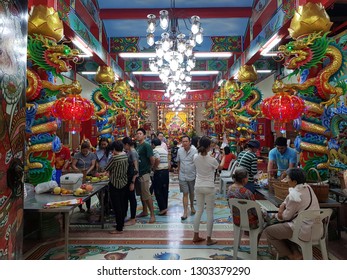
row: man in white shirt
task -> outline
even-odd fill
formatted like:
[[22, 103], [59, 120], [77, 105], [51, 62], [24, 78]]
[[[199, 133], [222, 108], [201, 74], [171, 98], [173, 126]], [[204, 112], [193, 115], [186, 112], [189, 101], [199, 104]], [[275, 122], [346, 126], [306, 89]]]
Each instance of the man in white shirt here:
[[182, 147], [178, 149], [177, 157], [178, 169], [178, 175], [180, 190], [183, 194], [183, 204], [184, 212], [182, 217], [181, 215], [181, 220], [186, 220], [188, 213], [188, 196], [190, 201], [191, 211], [191, 215], [195, 215], [194, 200], [194, 190], [196, 174], [196, 170], [195, 165], [193, 160], [196, 153], [197, 155], [197, 149], [191, 145], [189, 136], [183, 136], [181, 140]]

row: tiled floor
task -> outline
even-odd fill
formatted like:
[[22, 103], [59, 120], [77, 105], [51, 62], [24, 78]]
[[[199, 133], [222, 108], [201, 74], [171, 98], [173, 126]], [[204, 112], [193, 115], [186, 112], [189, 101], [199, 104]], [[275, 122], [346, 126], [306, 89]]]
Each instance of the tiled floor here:
[[[171, 177], [170, 189], [169, 210], [166, 216], [157, 216], [157, 222], [153, 224], [148, 224], [148, 217], [137, 219], [136, 225], [125, 227], [124, 233], [119, 235], [113, 235], [108, 232], [112, 229], [112, 223], [108, 224], [106, 228], [102, 230], [99, 225], [92, 225], [99, 217], [96, 209], [92, 215], [83, 214], [77, 212], [73, 214], [72, 221], [88, 219], [91, 225], [87, 226], [70, 226], [70, 259], [178, 259], [232, 259], [233, 251], [233, 226], [229, 216], [230, 212], [225, 199], [218, 193], [217, 197], [214, 218], [213, 238], [218, 239], [218, 245], [208, 246], [203, 242], [195, 245], [192, 241], [194, 216], [190, 216], [183, 222], [180, 218], [182, 214], [181, 197], [176, 179]], [[39, 244], [31, 240], [24, 240], [24, 259], [60, 259], [64, 257], [62, 239], [50, 238]], [[346, 233], [342, 233], [342, 240], [329, 241], [328, 247], [331, 259], [347, 259], [347, 240]], [[239, 259], [249, 259], [248, 236], [243, 236], [239, 255]], [[258, 259], [272, 259], [267, 252], [266, 240], [261, 238]], [[200, 228], [202, 237], [206, 237], [205, 216]], [[141, 210], [141, 203], [138, 203], [138, 214]], [[216, 184], [216, 193], [220, 185]], [[321, 257], [316, 253], [316, 258]]]

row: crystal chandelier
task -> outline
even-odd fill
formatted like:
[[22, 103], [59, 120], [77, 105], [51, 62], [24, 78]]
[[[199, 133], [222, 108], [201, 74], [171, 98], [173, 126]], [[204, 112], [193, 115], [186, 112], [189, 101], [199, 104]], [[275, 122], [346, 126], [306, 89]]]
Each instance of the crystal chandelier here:
[[180, 103], [180, 101], [186, 97], [186, 93], [190, 90], [189, 84], [192, 79], [190, 71], [195, 67], [195, 58], [193, 55], [193, 49], [197, 44], [201, 44], [203, 41], [203, 28], [201, 27], [200, 18], [197, 16], [191, 16], [191, 32], [189, 38], [186, 38], [186, 35], [180, 32], [178, 24], [178, 19], [174, 18], [169, 19], [169, 13], [165, 10], [161, 10], [159, 18], [161, 30], [165, 31], [161, 34], [161, 39], [155, 42], [154, 38], [154, 34], [157, 23], [155, 14], [150, 14], [147, 16], [148, 20], [147, 33], [147, 43], [151, 46], [155, 45], [156, 57], [149, 60], [149, 67], [151, 71], [158, 72], [161, 80], [167, 87], [164, 96], [169, 98], [171, 102], [173, 102], [176, 108]]

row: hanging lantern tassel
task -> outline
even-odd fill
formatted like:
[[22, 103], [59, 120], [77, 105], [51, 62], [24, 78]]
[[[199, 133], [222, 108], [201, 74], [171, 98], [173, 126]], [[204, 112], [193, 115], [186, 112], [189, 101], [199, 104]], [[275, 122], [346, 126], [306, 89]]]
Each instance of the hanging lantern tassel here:
[[266, 118], [273, 120], [275, 125], [274, 128], [276, 131], [279, 130], [284, 133], [287, 129], [287, 123], [291, 122], [301, 116], [305, 109], [305, 105], [303, 100], [299, 96], [291, 95], [287, 92], [280, 92], [275, 95], [264, 100], [261, 105], [261, 109], [264, 116]]

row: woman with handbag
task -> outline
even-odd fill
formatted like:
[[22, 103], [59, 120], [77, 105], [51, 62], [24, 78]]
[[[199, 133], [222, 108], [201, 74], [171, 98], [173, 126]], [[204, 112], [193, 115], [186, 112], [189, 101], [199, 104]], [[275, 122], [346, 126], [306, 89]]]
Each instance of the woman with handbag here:
[[[285, 257], [291, 260], [295, 260], [302, 259], [302, 254], [298, 249], [297, 245], [287, 240], [292, 237], [293, 231], [293, 223], [299, 212], [306, 210], [318, 210], [320, 209], [318, 200], [314, 192], [310, 186], [304, 182], [306, 182], [304, 170], [300, 168], [294, 168], [287, 170], [287, 177], [283, 180], [287, 182], [289, 186], [289, 193], [282, 204], [280, 206], [276, 217], [279, 222], [265, 228], [264, 233], [269, 244], [275, 248], [281, 258]], [[311, 236], [309, 223], [307, 228], [301, 228], [301, 234], [300, 238], [303, 240], [310, 240]]]

